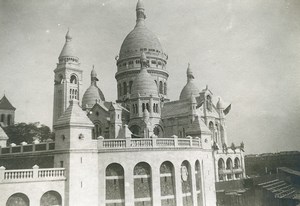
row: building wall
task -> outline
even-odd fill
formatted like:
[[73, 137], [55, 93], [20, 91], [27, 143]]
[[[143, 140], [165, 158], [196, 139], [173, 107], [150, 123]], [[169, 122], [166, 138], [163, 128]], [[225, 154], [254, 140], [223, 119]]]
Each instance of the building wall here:
[[0, 186], [1, 195], [0, 196], [0, 206], [5, 206], [7, 201], [11, 195], [18, 193], [21, 193], [27, 196], [30, 202], [30, 206], [40, 206], [41, 197], [47, 192], [50, 191], [55, 191], [59, 193], [62, 199], [62, 201], [64, 201], [65, 195], [65, 181], [41, 181], [31, 182], [27, 181], [29, 182], [8, 183], [1, 183]]
[[[193, 205], [205, 205], [210, 206], [216, 205], [214, 171], [214, 167], [212, 159], [212, 154], [210, 150], [174, 150], [170, 151], [150, 150], [132, 151], [117, 151], [109, 153], [105, 152], [99, 154], [99, 174], [98, 172], [99, 181], [99, 204], [104, 206], [106, 202], [106, 183], [105, 172], [108, 165], [115, 163], [121, 165], [124, 171], [124, 186], [125, 199], [124, 201], [126, 206], [133, 205], [142, 205], [144, 200], [140, 197], [145, 197], [144, 202], [145, 205], [153, 205], [157, 206], [164, 205], [168, 205], [165, 201], [161, 201], [161, 179], [163, 175], [160, 174], [160, 166], [166, 161], [171, 162], [174, 168], [173, 184], [170, 183], [171, 179], [167, 180], [169, 186], [174, 185], [175, 197], [176, 205], [192, 205], [189, 203], [184, 204], [184, 197], [182, 194], [182, 175], [181, 166], [184, 161], [188, 162], [190, 166], [188, 169], [188, 178], [190, 178], [191, 184], [191, 188], [190, 188]], [[198, 159], [200, 163], [202, 182], [202, 189], [201, 193], [203, 202], [201, 204], [197, 204], [196, 179], [195, 164]], [[134, 169], [137, 164], [142, 162], [147, 163], [151, 169], [150, 174], [138, 176], [134, 175]], [[151, 197], [149, 201], [149, 194], [151, 194]], [[171, 202], [175, 200], [170, 199]]]

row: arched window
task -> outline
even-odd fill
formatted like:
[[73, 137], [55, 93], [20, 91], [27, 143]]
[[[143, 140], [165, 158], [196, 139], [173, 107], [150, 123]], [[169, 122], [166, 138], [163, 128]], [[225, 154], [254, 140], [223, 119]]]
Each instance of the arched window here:
[[133, 174], [134, 176], [134, 199], [135, 205], [151, 205], [152, 199], [152, 186], [151, 188], [152, 183], [151, 172], [151, 168], [149, 164], [145, 162], [139, 162], [134, 168]]
[[161, 199], [161, 205], [176, 205], [176, 199], [175, 186], [175, 182], [174, 167], [172, 163], [168, 161], [166, 161], [162, 163], [160, 167], [160, 181]]
[[221, 174], [222, 170], [226, 169], [225, 168], [225, 163], [223, 159], [221, 157], [218, 161], [218, 171], [219, 173], [218, 177], [219, 175], [219, 180], [222, 181], [226, 180], [225, 179], [225, 176], [222, 172]]
[[156, 106], [156, 112], [159, 113], [158, 106], [158, 104], [156, 104], [155, 108]]
[[8, 115], [7, 118], [7, 125], [10, 126], [12, 122], [11, 121], [12, 117], [11, 119], [11, 115]]
[[[226, 161], [226, 170], [232, 170], [233, 167], [231, 158], [228, 158]], [[230, 173], [231, 174], [227, 174], [227, 178], [228, 180], [232, 179], [232, 174]]]
[[1, 122], [3, 122], [4, 124], [5, 119], [5, 115], [3, 114], [1, 114]]
[[132, 110], [133, 114], [134, 114], [136, 110], [135, 109], [135, 104], [132, 105]]
[[164, 95], [167, 95], [167, 83], [165, 81], [164, 86]]
[[71, 75], [70, 82], [72, 84], [77, 84], [77, 77], [75, 75]]
[[159, 93], [162, 94], [163, 94], [163, 82], [161, 80], [159, 83]]
[[135, 103], [136, 113], [138, 113], [139, 109], [138, 105], [136, 104]]
[[234, 160], [234, 168], [236, 169], [240, 168], [240, 161], [238, 157], [237, 156]]
[[24, 194], [22, 193], [16, 193], [9, 197], [9, 198], [6, 203], [6, 206], [29, 206], [30, 204], [29, 198]]
[[157, 113], [156, 112], [156, 104], [153, 104], [153, 112]]
[[150, 104], [146, 103], [146, 107], [149, 112], [149, 105]]
[[138, 125], [134, 125], [130, 127], [130, 131], [132, 132], [133, 136], [139, 136], [141, 131], [141, 129]]
[[121, 202], [119, 201], [124, 201], [125, 197], [124, 178], [124, 171], [123, 167], [119, 164], [115, 163], [111, 163], [113, 164], [108, 165], [106, 169], [106, 200], [110, 202], [111, 204], [108, 205], [123, 205], [119, 203]]
[[210, 121], [209, 124], [209, 129], [211, 132], [212, 137], [211, 135], [212, 140], [214, 140], [214, 126], [213, 122]]
[[145, 103], [142, 103], [142, 112], [144, 112], [145, 108]]
[[221, 157], [218, 161], [218, 169], [221, 170], [225, 169], [225, 164], [223, 159]]
[[40, 202], [40, 206], [61, 206], [62, 204], [62, 198], [60, 194], [58, 192], [54, 191], [49, 191], [45, 193], [44, 193], [41, 198]]
[[130, 81], [129, 84], [129, 94], [131, 94], [133, 81]]
[[214, 141], [217, 143], [219, 143], [219, 135], [218, 131], [219, 133], [219, 128], [218, 124], [215, 124], [215, 128], [214, 132], [215, 130], [214, 135]]
[[232, 162], [231, 158], [228, 158], [226, 162], [226, 169], [232, 169]]
[[123, 95], [126, 95], [127, 93], [127, 83], [125, 81], [123, 84]]

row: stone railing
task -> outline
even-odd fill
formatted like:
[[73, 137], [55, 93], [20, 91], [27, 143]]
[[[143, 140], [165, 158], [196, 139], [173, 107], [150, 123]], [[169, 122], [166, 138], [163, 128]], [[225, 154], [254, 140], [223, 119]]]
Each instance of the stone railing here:
[[201, 138], [194, 138], [190, 137], [184, 138], [179, 138], [175, 137], [173, 138], [138, 138], [116, 139], [107, 139], [99, 138], [98, 141], [98, 149], [117, 149], [136, 148], [202, 148]]
[[22, 153], [36, 152], [45, 151], [55, 150], [55, 143], [53, 142], [43, 142], [45, 143], [31, 144], [18, 145], [6, 147], [0, 147], [0, 155], [6, 155]]
[[0, 167], [0, 183], [13, 182], [26, 182], [30, 181], [57, 180], [65, 180], [65, 172], [64, 174], [65, 169], [63, 168], [53, 168], [41, 169], [36, 165], [31, 169], [10, 170], [6, 170], [4, 166]]

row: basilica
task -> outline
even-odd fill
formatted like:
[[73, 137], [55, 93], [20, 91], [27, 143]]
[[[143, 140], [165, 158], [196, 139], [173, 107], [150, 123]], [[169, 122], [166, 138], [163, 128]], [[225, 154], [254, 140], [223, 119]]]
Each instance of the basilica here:
[[[138, 0], [136, 7], [136, 22], [133, 30], [125, 37], [116, 60], [116, 78], [117, 100], [113, 101], [107, 100], [104, 94], [97, 84], [99, 80], [95, 67], [90, 71], [84, 71], [80, 66], [80, 60], [73, 46], [73, 38], [69, 30], [65, 37], [65, 43], [59, 56], [54, 73], [53, 130], [55, 134], [55, 141], [14, 144], [9, 145], [1, 144], [0, 151], [0, 205], [12, 206], [21, 205], [50, 205], [79, 206], [83, 205], [116, 206], [211, 206], [216, 205], [216, 182], [245, 178], [244, 154], [244, 145], [228, 144], [226, 118], [232, 106], [225, 104], [220, 97], [217, 102], [213, 102], [214, 96], [208, 86], [202, 90], [197, 87], [197, 76], [194, 75], [192, 66], [188, 64], [186, 70], [186, 84], [178, 94], [178, 99], [174, 100], [168, 99], [168, 80], [169, 74], [167, 69], [168, 55], [163, 50], [159, 40], [146, 26], [145, 6], [142, 1]], [[83, 82], [83, 75], [90, 74], [90, 82]], [[2, 142], [7, 142], [7, 137], [0, 131]], [[83, 91], [83, 84], [90, 84], [87, 90]], [[23, 169], [15, 165], [24, 163]]]

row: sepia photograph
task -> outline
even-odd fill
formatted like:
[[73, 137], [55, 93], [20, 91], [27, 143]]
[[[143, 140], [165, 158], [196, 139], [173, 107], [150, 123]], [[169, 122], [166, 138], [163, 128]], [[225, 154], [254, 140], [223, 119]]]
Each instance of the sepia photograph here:
[[300, 0], [77, 0], [0, 0], [0, 206], [300, 206]]

